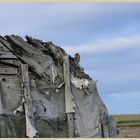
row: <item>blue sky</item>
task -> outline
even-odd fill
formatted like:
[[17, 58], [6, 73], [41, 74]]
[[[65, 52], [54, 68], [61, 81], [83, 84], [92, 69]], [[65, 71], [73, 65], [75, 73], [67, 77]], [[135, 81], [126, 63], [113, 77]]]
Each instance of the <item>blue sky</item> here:
[[140, 114], [140, 61], [140, 3], [15, 3], [0, 3], [0, 35], [12, 34], [16, 34], [24, 37], [26, 34], [39, 39], [46, 41], [51, 41], [55, 44], [64, 48], [72, 57], [76, 51], [81, 54], [81, 66], [85, 68], [85, 70], [94, 80], [98, 80], [97, 86], [99, 93], [111, 114]]

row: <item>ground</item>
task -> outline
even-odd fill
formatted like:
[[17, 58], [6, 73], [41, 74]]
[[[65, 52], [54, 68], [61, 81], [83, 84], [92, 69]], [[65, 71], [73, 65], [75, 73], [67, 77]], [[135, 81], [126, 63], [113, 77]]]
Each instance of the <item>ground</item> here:
[[117, 126], [118, 131], [119, 129], [119, 136], [117, 137], [123, 138], [127, 137], [128, 138], [140, 138], [140, 114], [131, 114], [127, 115], [115, 115], [112, 117], [116, 118], [114, 119], [118, 121]]

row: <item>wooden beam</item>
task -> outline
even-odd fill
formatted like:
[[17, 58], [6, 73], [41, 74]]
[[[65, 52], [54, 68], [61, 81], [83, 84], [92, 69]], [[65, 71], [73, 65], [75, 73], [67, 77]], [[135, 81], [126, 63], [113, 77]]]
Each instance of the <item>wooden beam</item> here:
[[102, 125], [103, 129], [103, 135], [105, 138], [109, 138], [109, 130], [107, 122], [106, 124], [104, 124]]
[[65, 103], [66, 101], [65, 106], [65, 111], [66, 113], [70, 113], [75, 112], [74, 108], [75, 106], [73, 97], [71, 93], [70, 81], [69, 66], [69, 60], [68, 56], [64, 56], [63, 66], [64, 70], [64, 75], [65, 89]]
[[5, 68], [1, 67], [0, 70], [0, 74], [6, 75], [4, 74], [9, 75], [17, 75], [18, 73], [17, 68]]
[[17, 57], [11, 53], [9, 52], [4, 53], [6, 54], [0, 54], [0, 58], [3, 59], [3, 58], [8, 59], [16, 59]]
[[30, 90], [29, 80], [28, 73], [28, 65], [26, 64], [21, 64], [22, 79], [23, 91], [23, 95], [25, 100], [24, 105], [25, 110], [26, 122], [26, 136], [31, 137], [31, 138], [36, 137], [38, 132], [35, 127], [34, 120], [34, 108], [32, 102]]
[[13, 35], [9, 36], [6, 36], [6, 41], [4, 38], [0, 36], [0, 42], [5, 46], [14, 54], [19, 58], [21, 62], [28, 64], [31, 70], [37, 74], [39, 76], [46, 79], [48, 78], [48, 66], [53, 63], [52, 57], [48, 55], [47, 55], [44, 53], [39, 49], [37, 48], [41, 47], [39, 45], [36, 49], [36, 47], [34, 47], [26, 42], [21, 37]]
[[75, 105], [74, 100], [72, 95], [71, 92], [70, 81], [69, 66], [69, 58], [68, 56], [64, 56], [63, 59], [63, 65], [64, 73], [65, 89], [65, 111], [67, 115], [68, 125], [69, 137], [74, 137], [74, 131], [75, 133], [74, 124], [74, 115], [75, 109], [74, 111]]
[[2, 95], [1, 96], [2, 92], [2, 88], [1, 85], [2, 77], [0, 77], [0, 114], [3, 114], [3, 108]]
[[13, 53], [13, 55], [14, 55], [19, 58], [20, 58], [20, 56], [16, 54], [15, 50], [14, 49], [10, 43], [6, 40], [5, 41], [4, 37], [0, 36], [0, 41], [9, 51]]

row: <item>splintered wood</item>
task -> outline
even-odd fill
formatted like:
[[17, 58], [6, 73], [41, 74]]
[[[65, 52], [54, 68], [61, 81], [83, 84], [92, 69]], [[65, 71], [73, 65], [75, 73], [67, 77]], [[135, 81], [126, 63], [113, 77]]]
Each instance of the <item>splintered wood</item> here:
[[3, 114], [3, 106], [1, 92], [2, 94], [1, 89], [1, 84], [2, 78], [0, 78], [0, 114]]
[[[50, 41], [46, 42], [27, 36], [25, 40], [19, 36], [15, 35], [8, 35], [4, 36], [0, 36], [0, 115], [5, 115], [15, 117], [18, 121], [18, 117], [25, 118], [26, 123], [26, 127], [19, 127], [22, 129], [16, 130], [16, 134], [17, 138], [20, 135], [18, 131], [22, 131], [22, 137], [25, 136], [25, 130], [26, 132], [26, 136], [31, 138], [36, 137], [105, 137], [116, 137], [116, 126], [113, 120], [114, 119], [110, 120], [107, 110], [98, 93], [95, 80], [94, 82], [91, 77], [85, 73], [83, 68], [78, 64], [76, 63], [74, 58], [68, 55], [63, 48], [57, 46]], [[109, 118], [106, 122], [101, 119], [104, 114]], [[6, 129], [8, 132], [13, 129]], [[0, 138], [2, 133], [0, 129]], [[0, 121], [3, 123], [2, 118]], [[100, 105], [102, 110], [100, 111]], [[14, 126], [18, 125], [15, 123]], [[14, 128], [18, 129], [17, 127]]]
[[26, 64], [21, 64], [22, 79], [23, 89], [23, 95], [25, 100], [24, 105], [25, 110], [26, 122], [26, 136], [31, 137], [31, 138], [36, 137], [37, 133], [38, 133], [35, 127], [34, 120], [34, 115], [33, 117], [34, 109], [32, 102], [30, 91], [29, 79], [28, 74], [28, 65]]
[[69, 66], [69, 58], [68, 56], [64, 56], [63, 61], [64, 73], [65, 89], [65, 112], [67, 113], [67, 117], [69, 128], [69, 137], [73, 137], [74, 135], [74, 114], [75, 110], [74, 109], [75, 105], [73, 97], [71, 93], [70, 81]]
[[71, 113], [76, 111], [74, 109], [75, 107], [74, 99], [71, 93], [70, 82], [69, 66], [69, 60], [68, 56], [64, 56], [63, 62], [64, 60], [63, 64], [64, 70], [64, 74], [65, 88], [65, 112], [67, 113]]

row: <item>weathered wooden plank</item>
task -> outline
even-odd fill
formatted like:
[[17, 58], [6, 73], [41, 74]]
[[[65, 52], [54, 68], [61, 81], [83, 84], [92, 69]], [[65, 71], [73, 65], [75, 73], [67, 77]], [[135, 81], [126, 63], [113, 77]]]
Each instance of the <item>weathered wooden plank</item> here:
[[1, 85], [2, 77], [0, 77], [0, 114], [3, 114], [3, 106], [1, 93], [3, 92], [1, 92], [2, 88]]
[[2, 59], [0, 60], [0, 64], [2, 64], [4, 66], [8, 67], [19, 68], [21, 64], [21, 62], [17, 59], [9, 59], [5, 58], [7, 59]]
[[12, 46], [8, 41], [3, 38], [5, 37], [0, 36], [0, 42], [10, 51], [14, 54], [16, 54], [14, 55], [18, 57], [19, 58], [21, 57], [16, 53], [14, 48]]
[[0, 74], [14, 75], [17, 75], [18, 73], [17, 68], [12, 68], [8, 67], [10, 68], [5, 68], [1, 67], [0, 70]]
[[28, 65], [26, 64], [21, 64], [22, 79], [23, 89], [23, 95], [25, 99], [24, 105], [26, 118], [26, 136], [31, 137], [36, 137], [38, 132], [37, 131], [35, 127], [34, 120], [34, 108], [32, 102], [30, 90], [29, 80], [28, 73]]
[[13, 53], [8, 50], [5, 46], [0, 43], [0, 58], [4, 58], [13, 59], [17, 58]]
[[68, 125], [69, 129], [69, 137], [74, 137], [75, 133], [74, 120], [74, 113], [67, 113], [67, 119], [68, 123], [69, 127]]
[[109, 130], [108, 121], [109, 121], [108, 118], [109, 120], [107, 112], [105, 112], [104, 106], [99, 106], [100, 119], [101, 123], [102, 137], [108, 138], [109, 136]]
[[10, 110], [8, 110], [5, 108], [2, 100], [3, 100], [2, 97], [2, 87], [1, 83], [3, 79], [4, 78], [0, 77], [0, 115], [8, 115], [6, 116], [10, 115], [14, 115], [13, 114]]
[[4, 52], [10, 51], [4, 46], [3, 45], [0, 41], [0, 51], [6, 51]]
[[68, 56], [64, 56], [64, 61], [63, 65], [64, 71], [64, 75], [65, 89], [65, 103], [66, 101], [65, 106], [66, 104], [65, 108], [65, 112], [68, 113], [75, 112], [74, 108], [75, 106], [73, 97], [71, 93], [70, 85], [70, 81], [69, 66], [69, 60]]
[[109, 138], [109, 131], [108, 124], [104, 124], [102, 125], [103, 127], [103, 134], [105, 138]]
[[38, 47], [38, 49], [45, 49], [45, 48], [42, 43], [43, 43], [41, 40], [35, 39], [30, 36], [28, 36], [26, 35], [25, 37], [27, 41], [27, 43], [31, 44], [33, 46]]
[[53, 62], [52, 58], [48, 55], [47, 55], [40, 50], [41, 49], [36, 48], [24, 41], [21, 37], [13, 35], [9, 36], [6, 36], [7, 41], [5, 40], [1, 37], [0, 36], [0, 40], [3, 44], [4, 45], [8, 47], [6, 48], [10, 48], [11, 51], [19, 58], [20, 58], [21, 61], [27, 64], [28, 64], [32, 71], [33, 71], [39, 75], [40, 76], [47, 79], [48, 71], [48, 69], [47, 69], [49, 65], [53, 63]]
[[7, 53], [0, 54], [0, 58], [15, 59], [17, 58], [17, 57], [11, 53], [9, 52], [5, 52]]
[[51, 43], [50, 43], [48, 47], [47, 48], [51, 54], [55, 56], [58, 60], [61, 60], [64, 55], [66, 55], [66, 52], [61, 48], [57, 46], [57, 47]]
[[74, 130], [75, 132], [74, 125], [74, 114], [75, 110], [74, 109], [75, 105], [73, 97], [71, 93], [70, 81], [69, 66], [69, 58], [68, 56], [64, 56], [63, 61], [64, 74], [65, 88], [65, 112], [67, 113], [67, 117], [69, 128], [69, 137], [74, 137]]

